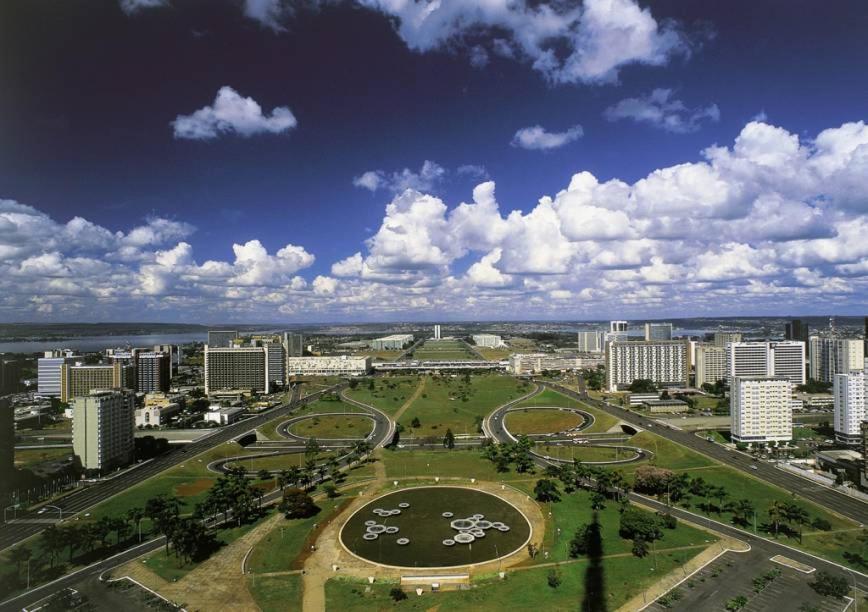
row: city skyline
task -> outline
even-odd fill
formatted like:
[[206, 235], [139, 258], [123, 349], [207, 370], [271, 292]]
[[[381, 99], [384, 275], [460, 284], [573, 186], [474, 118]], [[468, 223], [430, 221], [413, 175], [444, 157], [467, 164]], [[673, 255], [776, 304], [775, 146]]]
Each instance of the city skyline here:
[[341, 322], [350, 321], [666, 319], [693, 316], [759, 316], [782, 313], [859, 315], [868, 301], [867, 132], [864, 117], [868, 8], [854, 1], [823, 11], [804, 1], [785, 13], [745, 2], [723, 8], [616, 0], [557, 5], [443, 3], [424, 15], [416, 4], [379, 1], [286, 3], [270, 0], [200, 4], [169, 0], [103, 0], [99, 2], [8, 2], [1, 7], [0, 124], [0, 316], [7, 321]]

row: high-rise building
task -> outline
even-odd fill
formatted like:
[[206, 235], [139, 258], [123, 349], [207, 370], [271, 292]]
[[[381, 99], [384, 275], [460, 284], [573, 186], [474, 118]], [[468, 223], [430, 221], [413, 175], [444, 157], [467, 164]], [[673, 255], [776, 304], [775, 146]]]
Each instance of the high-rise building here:
[[436, 340], [440, 340], [441, 338], [441, 327], [439, 324], [435, 324], [437, 325], [434, 325], [434, 339]]
[[715, 332], [713, 342], [715, 346], [721, 347], [725, 348], [727, 344], [733, 343], [742, 342], [743, 336], [741, 332]]
[[666, 340], [671, 340], [673, 336], [673, 327], [671, 323], [654, 323], [646, 322], [644, 327], [645, 329], [645, 341]]
[[731, 387], [734, 377], [785, 377], [794, 385], [801, 385], [805, 383], [805, 345], [797, 341], [783, 341], [781, 342], [731, 342], [726, 344], [726, 368], [727, 380]]
[[268, 375], [270, 384], [276, 384], [283, 385], [286, 379], [286, 356], [284, 346], [282, 342], [276, 340], [263, 344], [267, 351], [268, 361]]
[[286, 332], [284, 334], [284, 345], [287, 357], [300, 357], [304, 355], [303, 334]]
[[234, 340], [238, 338], [238, 332], [235, 330], [208, 330], [208, 340], [207, 345], [212, 348], [228, 348], [232, 346]]
[[12, 476], [14, 472], [15, 423], [14, 418], [14, 411], [7, 399], [0, 397], [0, 501], [4, 507], [8, 504], [8, 496], [11, 492]]
[[84, 359], [83, 357], [70, 354], [58, 354], [62, 351], [47, 351], [44, 358], [38, 358], [37, 367], [37, 393], [42, 396], [57, 397], [61, 396], [61, 370], [63, 365], [75, 363], [76, 360]]
[[689, 344], [685, 341], [644, 341], [630, 342], [608, 341], [605, 356], [606, 365], [607, 387], [611, 391], [627, 388], [634, 380], [645, 379], [650, 380], [659, 386], [672, 386], [687, 387], [689, 383]]
[[726, 350], [722, 347], [710, 345], [700, 345], [696, 347], [695, 378], [695, 386], [699, 388], [704, 384], [708, 384], [712, 385], [721, 380], [726, 380]]
[[76, 397], [88, 395], [92, 390], [119, 389], [135, 390], [135, 366], [117, 362], [109, 365], [98, 365], [64, 364], [61, 368], [61, 385], [60, 400], [67, 403]]
[[821, 382], [832, 383], [835, 374], [846, 373], [855, 370], [864, 369], [864, 341], [855, 339], [847, 339], [811, 336], [809, 344], [809, 350], [810, 374], [813, 379]]
[[610, 321], [610, 332], [615, 333], [627, 332], [628, 325], [628, 321], [618, 321], [612, 320], [614, 321]]
[[160, 352], [141, 352], [136, 354], [136, 391], [145, 393], [164, 392], [169, 390], [171, 378], [171, 354]]
[[843, 374], [835, 374], [833, 378], [834, 418], [834, 428], [836, 440], [842, 443], [854, 445], [860, 443], [862, 423], [868, 419], [868, 412], [866, 412], [866, 399], [868, 399], [868, 380], [863, 369]]
[[5, 395], [18, 392], [20, 388], [20, 382], [22, 375], [22, 371], [21, 362], [10, 359], [0, 359], [0, 395]]
[[270, 386], [268, 357], [269, 353], [266, 347], [213, 348], [206, 345], [204, 361], [205, 377], [205, 390], [206, 394], [221, 390], [239, 390], [262, 393], [270, 393]]
[[804, 342], [806, 346], [809, 341], [809, 329], [807, 323], [799, 319], [795, 319], [786, 323], [785, 324], [785, 339]]
[[133, 459], [134, 443], [135, 398], [132, 392], [124, 390], [93, 390], [88, 395], [76, 397], [73, 402], [73, 451], [80, 459], [84, 470], [103, 472], [129, 464]]
[[578, 352], [589, 353], [603, 353], [605, 344], [605, 333], [601, 331], [579, 331], [577, 335], [577, 348]]
[[154, 345], [153, 350], [154, 353], [164, 353], [170, 356], [170, 377], [176, 373], [178, 364], [180, 366], [180, 347], [176, 345], [164, 344], [160, 345]]
[[787, 441], [792, 439], [792, 384], [787, 378], [763, 376], [764, 377], [735, 377], [730, 394], [731, 420], [731, 435], [734, 442], [757, 443]]

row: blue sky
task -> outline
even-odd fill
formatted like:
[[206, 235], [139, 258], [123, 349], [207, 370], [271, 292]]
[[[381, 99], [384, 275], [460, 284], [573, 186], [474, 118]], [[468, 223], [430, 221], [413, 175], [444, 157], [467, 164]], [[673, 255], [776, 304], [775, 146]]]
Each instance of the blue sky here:
[[0, 5], [0, 307], [2, 320], [123, 320], [291, 322], [350, 320], [575, 319], [800, 313], [862, 314], [868, 292], [868, 77], [868, 6], [863, 2], [643, 2], [608, 0], [578, 2], [362, 0], [287, 2], [276, 0], [11, 0]]

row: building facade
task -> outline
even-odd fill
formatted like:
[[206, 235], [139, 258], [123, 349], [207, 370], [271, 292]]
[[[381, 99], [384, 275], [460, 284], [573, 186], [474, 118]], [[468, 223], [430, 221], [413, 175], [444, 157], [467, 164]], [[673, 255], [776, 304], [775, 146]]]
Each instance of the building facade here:
[[792, 383], [787, 378], [763, 376], [764, 377], [735, 377], [730, 393], [731, 429], [732, 438], [735, 442], [762, 443], [788, 441], [792, 439]]
[[414, 340], [414, 336], [410, 334], [394, 334], [388, 336], [372, 340], [370, 344], [371, 349], [378, 351], [393, 350], [401, 350], [410, 345]]
[[238, 332], [235, 330], [209, 330], [207, 345], [213, 348], [228, 348], [232, 346], [234, 342], [238, 337]]
[[737, 377], [786, 377], [793, 385], [800, 385], [805, 384], [805, 345], [797, 341], [783, 341], [781, 342], [732, 342], [726, 344], [726, 377], [731, 388], [733, 379]]
[[144, 427], [148, 426], [157, 427], [167, 424], [170, 418], [181, 411], [181, 406], [177, 403], [168, 403], [160, 405], [147, 405], [141, 408], [135, 409], [135, 425], [138, 427]]
[[434, 325], [434, 339], [436, 340], [440, 340], [441, 338], [441, 327], [438, 323], [437, 325]]
[[472, 336], [473, 341], [477, 346], [489, 348], [498, 348], [504, 344], [501, 336], [492, 334], [477, 334]]
[[727, 344], [734, 343], [740, 343], [743, 339], [743, 335], [738, 332], [715, 332], [713, 336], [713, 342], [715, 346], [725, 348]]
[[347, 376], [361, 376], [367, 374], [371, 368], [371, 357], [357, 357], [342, 355], [340, 356], [319, 356], [295, 357], [287, 359], [287, 371], [290, 376], [299, 375], [324, 375]]
[[645, 331], [644, 336], [646, 341], [667, 340], [671, 340], [673, 337], [673, 327], [671, 323], [654, 323], [646, 322], [644, 326]]
[[166, 392], [170, 389], [172, 365], [170, 353], [156, 352], [137, 352], [136, 357], [136, 391], [144, 393]]
[[605, 337], [605, 333], [600, 331], [579, 331], [577, 335], [577, 349], [579, 352], [590, 353], [604, 353]]
[[868, 379], [863, 369], [843, 374], [837, 374], [833, 376], [834, 424], [835, 437], [838, 442], [853, 445], [860, 443], [862, 423], [868, 420], [868, 414], [866, 414], [866, 400]]
[[815, 380], [826, 383], [832, 383], [835, 375], [852, 371], [864, 369], [864, 360], [865, 356], [863, 339], [846, 339], [811, 336], [809, 344], [809, 357], [811, 377]]
[[209, 394], [215, 391], [232, 390], [240, 390], [258, 393], [270, 393], [269, 367], [268, 360], [268, 348], [263, 346], [255, 347], [213, 348], [206, 345], [204, 359], [205, 381], [205, 393]]
[[73, 451], [80, 459], [84, 470], [103, 472], [132, 463], [134, 452], [134, 422], [135, 400], [132, 392], [125, 390], [93, 390], [87, 395], [74, 398], [73, 406]]
[[579, 369], [581, 365], [580, 359], [575, 355], [551, 353], [531, 353], [523, 354], [517, 353], [509, 356], [509, 365], [508, 370], [512, 373], [517, 376], [538, 374], [544, 371], [566, 371]]
[[83, 356], [65, 355], [57, 355], [58, 351], [47, 351], [44, 358], [39, 358], [37, 364], [37, 393], [42, 396], [57, 397], [61, 396], [61, 370], [63, 365], [75, 363], [78, 360], [82, 360]]
[[634, 380], [647, 379], [660, 386], [672, 386], [685, 387], [689, 386], [689, 344], [685, 341], [650, 341], [627, 342], [611, 341], [606, 343], [606, 365], [607, 387], [611, 392], [626, 389]]
[[808, 325], [802, 320], [795, 319], [785, 324], [785, 334], [784, 336], [786, 340], [792, 340], [804, 342], [807, 346], [810, 337]]
[[8, 497], [11, 492], [11, 476], [14, 471], [15, 429], [14, 411], [7, 398], [0, 397], [0, 474], [6, 475], [0, 478], [0, 500], [5, 508], [8, 503]]
[[300, 357], [304, 355], [303, 334], [297, 333], [285, 332], [283, 336], [285, 352], [287, 357]]
[[726, 363], [726, 351], [723, 347], [711, 345], [700, 345], [696, 347], [695, 356], [695, 386], [700, 389], [704, 383], [712, 385], [721, 380], [726, 380], [727, 376]]
[[135, 390], [135, 366], [120, 362], [116, 362], [109, 365], [100, 365], [64, 364], [61, 369], [61, 388], [60, 399], [64, 402], [70, 402], [73, 398], [89, 395], [92, 390], [120, 389]]

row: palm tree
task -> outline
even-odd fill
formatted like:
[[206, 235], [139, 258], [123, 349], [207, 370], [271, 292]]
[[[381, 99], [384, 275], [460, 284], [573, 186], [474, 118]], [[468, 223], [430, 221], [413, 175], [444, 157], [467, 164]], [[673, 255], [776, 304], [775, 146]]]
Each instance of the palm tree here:
[[125, 514], [126, 520], [133, 524], [135, 528], [139, 534], [139, 542], [141, 542], [141, 527], [140, 529], [141, 522], [145, 515], [143, 509], [138, 507], [133, 507], [128, 510]]
[[51, 525], [43, 531], [41, 536], [42, 548], [48, 552], [51, 567], [53, 568], [56, 558], [59, 554], [66, 546], [60, 529], [53, 525]]
[[723, 511], [724, 500], [729, 497], [728, 491], [722, 486], [712, 487], [712, 495], [718, 502], [718, 515]]
[[743, 526], [748, 524], [750, 516], [756, 511], [753, 502], [749, 499], [743, 498], [735, 502], [732, 507], [733, 518], [733, 522]]
[[802, 543], [802, 537], [803, 525], [810, 521], [810, 516], [804, 508], [796, 504], [787, 503], [784, 509], [784, 513], [787, 521], [795, 522], [799, 528], [799, 542]]
[[9, 560], [16, 564], [17, 571], [20, 579], [22, 565], [27, 562], [32, 558], [32, 550], [25, 545], [21, 545], [12, 549], [9, 554]]
[[770, 505], [767, 512], [772, 523], [775, 529], [775, 535], [777, 538], [780, 523], [784, 516], [784, 510], [785, 508], [783, 503], [775, 499]]

